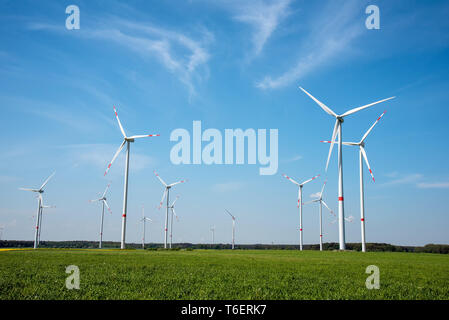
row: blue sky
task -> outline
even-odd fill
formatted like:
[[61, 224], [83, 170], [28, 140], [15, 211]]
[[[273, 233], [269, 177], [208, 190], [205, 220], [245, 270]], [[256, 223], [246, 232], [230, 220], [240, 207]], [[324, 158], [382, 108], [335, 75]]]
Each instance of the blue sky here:
[[[44, 193], [45, 203], [58, 206], [44, 213], [42, 240], [97, 240], [101, 207], [87, 202], [112, 183], [108, 198], [113, 214], [105, 217], [104, 240], [120, 241], [124, 158], [123, 153], [114, 163], [107, 177], [102, 174], [123, 139], [112, 111], [115, 104], [125, 129], [131, 134], [160, 133], [160, 137], [139, 140], [131, 146], [127, 242], [139, 242], [141, 237], [140, 209], [143, 203], [148, 216], [156, 221], [149, 229], [146, 240], [162, 242], [164, 211], [156, 209], [164, 190], [152, 172], [156, 169], [167, 183], [189, 178], [187, 183], [177, 186], [172, 193], [181, 195], [176, 208], [180, 219], [174, 226], [174, 242], [211, 242], [210, 226], [216, 225], [216, 242], [229, 243], [231, 239], [231, 221], [224, 208], [236, 214], [236, 243], [298, 243], [297, 188], [280, 175], [285, 173], [301, 181], [321, 173], [320, 178], [304, 187], [304, 202], [319, 190], [327, 177], [325, 200], [337, 212], [337, 158], [334, 152], [327, 174], [324, 170], [328, 149], [320, 140], [329, 140], [334, 121], [297, 87], [302, 86], [338, 113], [391, 96], [397, 98], [346, 118], [343, 129], [344, 141], [358, 140], [383, 111], [388, 111], [366, 140], [366, 151], [377, 182], [371, 181], [365, 167], [366, 234], [368, 242], [383, 242], [406, 245], [422, 245], [428, 243], [449, 243], [449, 213], [446, 199], [449, 191], [448, 141], [449, 4], [444, 1], [210, 1], [197, 0], [169, 2], [153, 1], [4, 1], [0, 5], [0, 91], [2, 151], [0, 155], [0, 225], [4, 226], [3, 239], [32, 240], [34, 235], [34, 215], [37, 204], [33, 194], [18, 190], [18, 187], [37, 187], [56, 169], [56, 174]], [[203, 128], [230, 129], [279, 129], [279, 169], [276, 175], [260, 176], [259, 165], [172, 165], [169, 152], [175, 143], [168, 140], [173, 129], [184, 128], [191, 132], [194, 120], [201, 120]], [[360, 242], [358, 159], [357, 149], [347, 147], [343, 153], [346, 216], [354, 216], [354, 223], [346, 223], [347, 242]], [[304, 242], [318, 243], [318, 207], [308, 205], [304, 210]], [[80, 30], [67, 30], [65, 7], [74, 3], [80, 8]], [[367, 30], [365, 8], [372, 3], [380, 8], [380, 30]], [[334, 218], [324, 213], [324, 241], [338, 242], [337, 224], [329, 224]]]

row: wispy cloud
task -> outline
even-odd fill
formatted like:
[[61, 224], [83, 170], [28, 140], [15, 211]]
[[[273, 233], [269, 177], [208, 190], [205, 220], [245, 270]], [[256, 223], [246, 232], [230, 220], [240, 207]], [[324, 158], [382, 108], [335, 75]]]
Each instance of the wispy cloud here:
[[407, 184], [422, 189], [440, 189], [449, 188], [449, 182], [423, 182], [424, 175], [416, 173], [412, 174], [408, 174], [402, 175], [397, 172], [393, 172], [384, 175], [393, 179], [381, 185], [384, 186], [394, 186], [398, 185]]
[[[119, 145], [101, 144], [76, 144], [74, 145], [58, 146], [55, 148], [66, 150], [66, 161], [71, 163], [73, 167], [90, 166], [97, 168], [99, 173], [103, 173], [110, 160], [111, 160]], [[140, 171], [156, 163], [155, 159], [149, 156], [134, 151], [130, 160], [130, 168], [134, 171]], [[113, 167], [115, 172], [122, 172], [125, 165], [125, 152], [124, 149], [114, 162]]]
[[438, 188], [449, 188], [449, 182], [434, 182], [430, 183], [418, 183], [417, 186], [419, 188], [429, 189]]
[[309, 35], [303, 39], [300, 53], [293, 68], [289, 69], [279, 76], [267, 76], [262, 80], [256, 83], [256, 87], [263, 89], [276, 89], [287, 85], [302, 78], [317, 68], [330, 63], [341, 55], [349, 50], [352, 42], [363, 33], [363, 24], [356, 18], [360, 16], [360, 3], [354, 1], [336, 2], [332, 1], [321, 12], [321, 16], [313, 19], [313, 23], [310, 27]]
[[299, 155], [295, 155], [297, 156], [294, 156], [290, 158], [285, 159], [284, 162], [295, 162], [300, 160], [303, 159], [303, 156]]
[[407, 184], [416, 185], [417, 182], [422, 179], [423, 175], [421, 174], [408, 174], [401, 176], [400, 175], [395, 173], [394, 177], [396, 177], [394, 179], [382, 184], [384, 186], [390, 186], [394, 185]]
[[[107, 18], [107, 23], [103, 23], [100, 18], [97, 26], [87, 26], [83, 27], [82, 33], [77, 33], [78, 36], [86, 38], [113, 42], [135, 52], [145, 58], [155, 58], [170, 72], [177, 76], [178, 79], [187, 86], [191, 97], [195, 94], [195, 82], [207, 79], [209, 72], [206, 64], [210, 58], [210, 54], [206, 48], [214, 39], [213, 34], [204, 28], [199, 29], [199, 39], [194, 39], [183, 33], [155, 26], [148, 23], [130, 21], [111, 16]], [[34, 30], [42, 30], [60, 33], [66, 31], [58, 27], [50, 24], [40, 23], [33, 23], [29, 25], [29, 29]]]
[[260, 54], [264, 46], [283, 18], [284, 19], [288, 14], [289, 10], [288, 10], [291, 0], [261, 1], [240, 1], [233, 6], [237, 12], [234, 16], [234, 19], [241, 22], [249, 24], [253, 29], [252, 41], [255, 55]]

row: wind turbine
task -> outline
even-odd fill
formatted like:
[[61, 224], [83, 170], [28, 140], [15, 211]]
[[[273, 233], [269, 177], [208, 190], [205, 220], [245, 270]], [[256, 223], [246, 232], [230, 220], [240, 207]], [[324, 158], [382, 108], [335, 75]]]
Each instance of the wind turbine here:
[[283, 175], [283, 176], [299, 187], [298, 190], [298, 203], [297, 205], [299, 209], [300, 219], [300, 229], [299, 227], [300, 235], [300, 249], [302, 252], [303, 248], [303, 237], [302, 218], [302, 204], [303, 206], [302, 199], [302, 189], [304, 185], [320, 176], [321, 175], [318, 175], [312, 178], [301, 183], [299, 183], [294, 180], [288, 176], [284, 174]]
[[210, 230], [211, 230], [212, 234], [212, 244], [214, 244], [214, 238], [215, 226], [212, 226]]
[[320, 251], [324, 250], [323, 249], [323, 244], [322, 237], [323, 239], [322, 226], [322, 205], [323, 205], [329, 210], [331, 214], [334, 214], [332, 210], [331, 210], [323, 199], [323, 193], [326, 185], [326, 181], [325, 181], [317, 199], [315, 199], [304, 204], [314, 203], [315, 202], [319, 202], [319, 221], [320, 227], [319, 225], [320, 237]]
[[224, 210], [231, 216], [232, 220], [232, 250], [234, 249], [235, 237], [235, 217], [226, 209]]
[[119, 147], [108, 166], [104, 174], [105, 177], [112, 164], [115, 160], [125, 145], [127, 145], [126, 157], [124, 189], [123, 211], [122, 218], [122, 226], [121, 245], [121, 249], [125, 249], [125, 241], [126, 223], [127, 205], [128, 183], [129, 160], [130, 148], [130, 143], [134, 142], [135, 139], [143, 138], [148, 137], [159, 136], [159, 134], [139, 135], [131, 136], [127, 136], [122, 126], [120, 121], [116, 110], [114, 105], [115, 115], [124, 139], [122, 143]]
[[175, 212], [174, 207], [174, 205], [179, 198], [179, 194], [169, 207], [171, 210], [171, 217], [170, 234], [170, 250], [172, 247], [173, 229], [173, 216], [175, 216], [178, 222], [179, 220], [179, 219]]
[[165, 196], [167, 197], [166, 204], [166, 211], [165, 226], [164, 230], [165, 234], [164, 239], [164, 248], [167, 248], [167, 240], [168, 232], [167, 234], [168, 228], [167, 230], [168, 224], [168, 212], [170, 207], [169, 204], [169, 197], [170, 189], [174, 186], [178, 184], [186, 182], [188, 180], [183, 180], [170, 184], [167, 185], [158, 174], [155, 170], [154, 172], [156, 176], [164, 186], [165, 188], [162, 199], [161, 200], [158, 208], [159, 210], [162, 206]]
[[[343, 145], [355, 146], [359, 146], [359, 160], [360, 182], [360, 199], [361, 221], [361, 228], [362, 248], [362, 252], [366, 252], [365, 229], [365, 220], [364, 199], [364, 191], [363, 168], [363, 162], [362, 158], [364, 159], [373, 180], [375, 181], [373, 174], [368, 161], [365, 149], [365, 140], [371, 131], [376, 125], [387, 111], [384, 111], [373, 124], [363, 136], [360, 142], [342, 142]], [[330, 141], [322, 141], [324, 142], [331, 143]]]
[[141, 221], [143, 222], [143, 228], [142, 245], [142, 249], [145, 249], [145, 229], [146, 221], [149, 221], [151, 224], [153, 221], [153, 220], [149, 218], [145, 217], [144, 212], [144, 207], [142, 204], [142, 217]]
[[39, 226], [38, 231], [39, 229], [38, 240], [38, 245], [40, 244], [41, 236], [42, 227], [43, 213], [44, 212], [43, 209], [46, 208], [54, 208], [57, 206], [49, 205], [45, 205], [43, 204], [43, 200], [41, 197], [40, 217], [39, 222]]
[[3, 226], [0, 226], [0, 240], [2, 240], [2, 239], [4, 228]]
[[102, 246], [103, 228], [104, 215], [104, 211], [105, 207], [105, 205], [110, 214], [112, 214], [112, 212], [110, 208], [107, 203], [106, 199], [106, 194], [110, 186], [110, 184], [108, 184], [101, 197], [101, 198], [93, 200], [90, 200], [90, 202], [94, 202], [101, 201], [102, 203], [101, 225], [100, 228], [100, 236], [99, 247], [101, 250]]
[[38, 193], [38, 209], [36, 219], [35, 236], [34, 245], [34, 249], [36, 249], [38, 245], [39, 237], [39, 231], [41, 215], [41, 208], [43, 201], [42, 197], [42, 193], [44, 193], [44, 188], [45, 186], [53, 176], [55, 173], [54, 171], [44, 182], [39, 189], [23, 188], [18, 188], [21, 190], [34, 192]]
[[336, 119], [332, 135], [331, 143], [326, 164], [326, 173], [330, 158], [337, 133], [337, 131], [339, 136], [338, 149], [338, 172], [339, 176], [338, 193], [338, 203], [339, 235], [339, 246], [340, 250], [345, 250], [345, 237], [344, 214], [343, 180], [342, 150], [342, 124], [344, 121], [344, 117], [355, 113], [359, 111], [380, 103], [392, 99], [396, 97], [391, 97], [359, 107], [351, 109], [340, 115], [337, 114], [324, 104], [311, 95], [311, 94], [301, 87], [298, 87], [313, 100], [327, 113], [332, 116]]

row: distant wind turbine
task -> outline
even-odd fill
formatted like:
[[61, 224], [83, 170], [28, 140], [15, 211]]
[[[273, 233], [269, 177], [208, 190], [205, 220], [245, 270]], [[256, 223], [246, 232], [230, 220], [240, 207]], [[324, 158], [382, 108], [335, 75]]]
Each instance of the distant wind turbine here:
[[311, 201], [304, 203], [307, 204], [317, 202], [319, 202], [319, 228], [320, 234], [319, 232], [320, 238], [320, 251], [324, 250], [323, 249], [323, 242], [322, 223], [322, 205], [323, 205], [329, 210], [331, 214], [335, 214], [333, 212], [328, 206], [323, 199], [323, 193], [326, 185], [326, 181], [325, 181], [322, 188], [320, 193], [319, 194], [318, 198]]
[[160, 209], [162, 206], [165, 197], [167, 197], [166, 204], [166, 214], [165, 223], [164, 234], [165, 232], [164, 239], [164, 248], [167, 248], [168, 227], [168, 223], [169, 207], [170, 209], [169, 202], [169, 193], [171, 188], [176, 185], [187, 181], [186, 179], [170, 184], [166, 184], [158, 174], [155, 170], [154, 173], [156, 176], [158, 178], [165, 188], [163, 195], [158, 208]]
[[41, 206], [40, 213], [39, 226], [38, 231], [39, 229], [38, 242], [38, 246], [40, 243], [41, 239], [42, 223], [44, 210], [42, 209], [51, 208], [56, 208], [56, 206], [52, 205], [44, 205], [43, 203], [43, 199], [41, 199]]
[[135, 139], [143, 138], [148, 137], [159, 136], [159, 134], [137, 135], [128, 137], [125, 132], [120, 121], [116, 110], [114, 105], [114, 110], [117, 121], [119, 125], [120, 130], [124, 138], [123, 142], [119, 147], [108, 166], [104, 174], [106, 175], [112, 164], [115, 160], [125, 145], [127, 145], [125, 170], [124, 193], [123, 207], [122, 222], [121, 248], [121, 249], [125, 249], [125, 242], [126, 224], [127, 206], [128, 184], [129, 159], [130, 149], [130, 143], [134, 142]]
[[212, 226], [214, 227], [210, 227], [212, 228], [210, 229], [212, 233], [212, 244], [214, 244], [214, 238], [215, 226]]
[[338, 193], [338, 205], [339, 233], [339, 250], [345, 250], [344, 206], [343, 187], [342, 146], [342, 124], [344, 121], [344, 117], [350, 115], [367, 108], [385, 101], [387, 101], [392, 99], [396, 97], [387, 98], [376, 102], [365, 105], [360, 107], [354, 108], [340, 115], [337, 114], [323, 103], [318, 100], [314, 97], [311, 94], [301, 87], [298, 87], [313, 100], [327, 113], [332, 116], [335, 117], [336, 121], [334, 127], [330, 146], [327, 160], [326, 165], [326, 172], [327, 170], [333, 147], [337, 133], [338, 133], [339, 137], [338, 148], [338, 172], [339, 176]]
[[45, 186], [53, 176], [54, 176], [55, 172], [49, 176], [44, 182], [39, 189], [23, 188], [19, 188], [20, 190], [29, 191], [33, 192], [38, 193], [38, 206], [35, 231], [34, 249], [38, 248], [39, 235], [39, 231], [41, 215], [41, 208], [43, 204], [42, 192], [43, 194], [44, 192], [44, 188]]
[[112, 212], [110, 208], [107, 203], [106, 198], [106, 194], [110, 186], [110, 184], [108, 184], [101, 197], [101, 198], [93, 200], [90, 200], [90, 202], [94, 202], [101, 201], [102, 203], [102, 212], [101, 217], [100, 232], [100, 236], [99, 247], [101, 250], [102, 246], [103, 230], [104, 213], [105, 205], [107, 209], [112, 215]]
[[142, 218], [141, 220], [143, 224], [143, 228], [142, 245], [142, 249], [145, 249], [145, 235], [146, 231], [145, 229], [146, 221], [149, 221], [151, 224], [153, 221], [153, 220], [147, 217], [145, 217], [144, 212], [144, 207], [142, 204]]
[[304, 185], [320, 176], [321, 175], [318, 175], [312, 178], [301, 183], [299, 183], [294, 180], [290, 177], [284, 174], [283, 175], [283, 176], [299, 187], [298, 190], [298, 203], [297, 205], [299, 209], [300, 219], [300, 229], [299, 227], [300, 235], [300, 249], [302, 252], [303, 248], [303, 236], [302, 217], [302, 204], [303, 206], [302, 199], [302, 189]]
[[234, 249], [235, 235], [235, 217], [226, 209], [224, 210], [231, 216], [232, 220], [232, 250]]
[[171, 210], [171, 216], [170, 233], [170, 249], [172, 248], [173, 230], [173, 217], [175, 216], [177, 221], [179, 221], [179, 217], [177, 216], [175, 211], [174, 209], [174, 205], [179, 198], [179, 194], [169, 207]]

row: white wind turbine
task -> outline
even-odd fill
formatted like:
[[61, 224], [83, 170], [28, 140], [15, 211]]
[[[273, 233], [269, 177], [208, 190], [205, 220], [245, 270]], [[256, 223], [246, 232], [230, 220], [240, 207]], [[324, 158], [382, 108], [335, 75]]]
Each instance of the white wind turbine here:
[[214, 238], [215, 226], [212, 226], [210, 230], [211, 230], [212, 234], [212, 244], [214, 244]]
[[319, 221], [320, 241], [320, 250], [321, 252], [323, 248], [323, 244], [322, 221], [322, 205], [323, 205], [328, 209], [331, 214], [335, 215], [323, 199], [323, 193], [325, 188], [326, 182], [327, 181], [325, 181], [317, 199], [315, 199], [304, 204], [314, 203], [315, 202], [319, 202]]
[[235, 217], [226, 209], [224, 210], [231, 216], [232, 220], [232, 249], [234, 249], [235, 239]]
[[294, 180], [288, 176], [284, 174], [283, 175], [283, 176], [299, 187], [298, 190], [298, 202], [297, 207], [299, 208], [300, 220], [300, 229], [299, 227], [300, 235], [300, 250], [303, 250], [303, 236], [302, 217], [302, 204], [303, 206], [302, 197], [302, 189], [304, 185], [320, 176], [321, 175], [318, 175], [312, 178], [301, 183], [299, 183]]
[[146, 231], [145, 229], [146, 221], [149, 221], [151, 224], [153, 221], [153, 220], [147, 217], [145, 217], [144, 212], [144, 207], [142, 204], [142, 217], [141, 221], [143, 222], [143, 228], [142, 245], [142, 249], [145, 249], [145, 235]]
[[148, 137], [159, 136], [159, 134], [139, 135], [130, 136], [128, 137], [125, 132], [122, 126], [120, 121], [116, 110], [114, 105], [114, 112], [124, 139], [122, 143], [119, 147], [108, 166], [104, 174], [105, 175], [107, 174], [109, 169], [125, 145], [127, 145], [126, 162], [125, 167], [124, 196], [123, 205], [122, 224], [121, 247], [121, 249], [125, 249], [125, 241], [126, 223], [127, 205], [128, 183], [129, 160], [130, 148], [130, 143], [134, 142], [135, 139], [143, 138]]
[[343, 179], [342, 154], [342, 124], [344, 121], [344, 117], [355, 113], [359, 111], [367, 108], [382, 102], [395, 98], [396, 97], [392, 97], [388, 98], [372, 103], [359, 107], [351, 109], [344, 113], [340, 115], [337, 114], [328, 107], [323, 103], [318, 100], [305, 90], [301, 87], [298, 87], [313, 100], [327, 113], [332, 116], [336, 118], [331, 140], [332, 142], [330, 146], [327, 160], [326, 165], [326, 172], [328, 167], [328, 166], [333, 147], [337, 133], [338, 133], [339, 137], [338, 148], [338, 171], [339, 175], [338, 194], [338, 203], [339, 235], [339, 246], [340, 250], [345, 250], [345, 238], [344, 215]]
[[89, 200], [90, 202], [94, 202], [101, 201], [102, 203], [101, 226], [100, 224], [100, 236], [99, 247], [101, 250], [102, 246], [103, 230], [104, 213], [105, 205], [110, 214], [112, 214], [112, 212], [110, 208], [107, 203], [106, 199], [106, 194], [110, 186], [110, 184], [108, 184], [104, 192], [101, 197], [101, 198], [93, 200]]
[[43, 200], [41, 197], [40, 217], [39, 221], [39, 225], [38, 229], [39, 231], [38, 238], [38, 242], [37, 244], [39, 245], [41, 240], [42, 222], [43, 218], [43, 214], [44, 210], [42, 209], [51, 208], [56, 208], [56, 206], [52, 205], [45, 205], [43, 204]]
[[43, 204], [42, 192], [43, 193], [44, 193], [44, 189], [43, 189], [45, 186], [53, 176], [56, 173], [54, 172], [46, 179], [39, 189], [23, 188], [18, 188], [21, 190], [34, 192], [38, 193], [38, 208], [36, 222], [35, 232], [34, 249], [36, 249], [38, 245], [39, 237], [39, 231], [41, 215], [41, 208]]
[[168, 223], [169, 207], [170, 209], [169, 202], [169, 197], [170, 189], [174, 186], [178, 184], [183, 183], [187, 181], [187, 179], [183, 180], [170, 184], [166, 184], [161, 178], [155, 170], [154, 172], [155, 174], [157, 178], [158, 178], [165, 188], [160, 204], [158, 208], [159, 209], [161, 208], [165, 197], [167, 197], [166, 204], [166, 212], [164, 233], [164, 248], [167, 248], [167, 241], [168, 231], [167, 226], [168, 228]]
[[179, 220], [179, 219], [174, 209], [174, 205], [179, 198], [179, 194], [169, 207], [171, 210], [171, 216], [170, 233], [170, 249], [172, 248], [173, 230], [173, 217], [175, 216], [178, 222]]
[[[368, 161], [365, 149], [365, 140], [371, 131], [380, 120], [386, 112], [385, 110], [373, 124], [363, 136], [360, 142], [342, 142], [343, 145], [355, 146], [359, 146], [359, 160], [360, 182], [360, 199], [361, 221], [361, 228], [362, 248], [362, 252], [366, 252], [365, 231], [365, 220], [364, 199], [364, 191], [363, 168], [363, 159], [364, 159], [370, 173], [372, 177], [373, 181], [375, 181], [373, 174]], [[331, 143], [330, 141], [322, 141], [324, 142]]]
[[0, 226], [0, 240], [2, 240], [3, 233], [4, 229], [4, 226]]

